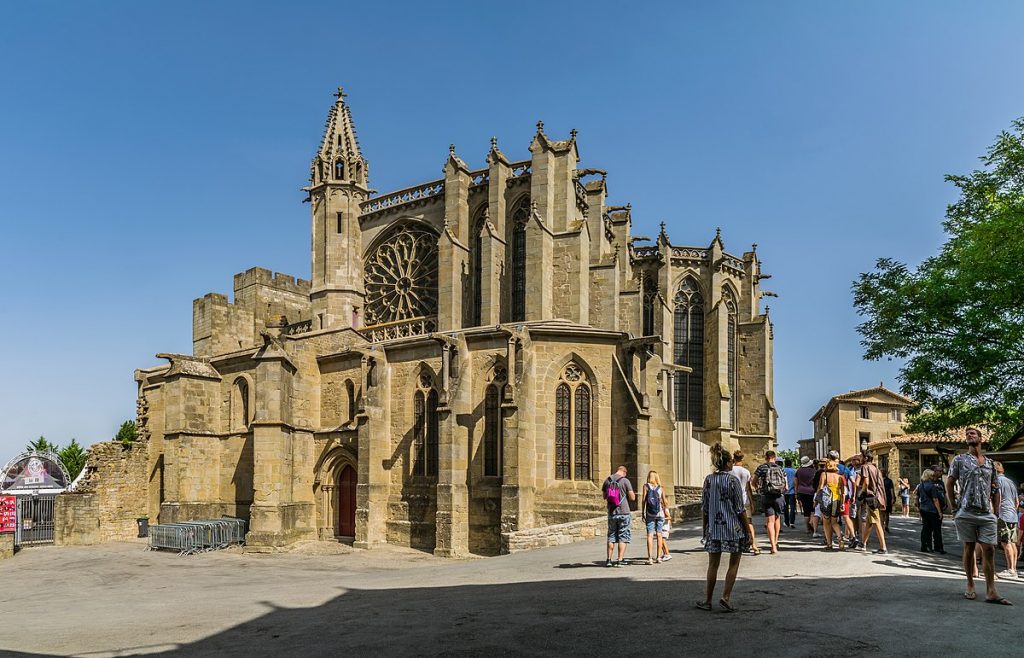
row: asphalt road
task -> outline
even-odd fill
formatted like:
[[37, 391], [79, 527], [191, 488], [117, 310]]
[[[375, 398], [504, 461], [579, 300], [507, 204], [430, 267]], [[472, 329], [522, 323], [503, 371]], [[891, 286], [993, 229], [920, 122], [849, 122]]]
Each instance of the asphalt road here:
[[391, 548], [370, 552], [314, 542], [290, 554], [252, 555], [232, 550], [187, 557], [143, 550], [143, 544], [29, 548], [0, 563], [0, 648], [6, 654], [65, 654], [96, 656], [179, 652], [189, 655], [392, 655], [413, 656], [598, 655], [612, 652], [733, 656], [767, 653], [773, 656], [878, 655], [1020, 655], [1024, 602], [1024, 582], [999, 581], [1000, 593], [1018, 603], [1015, 607], [996, 606], [964, 599], [955, 532], [946, 524], [947, 556], [917, 554], [917, 519], [893, 519], [890, 556], [824, 552], [800, 531], [785, 532], [780, 554], [743, 558], [733, 599], [739, 613], [697, 611], [692, 604], [701, 596], [706, 561], [694, 523], [676, 529], [669, 543], [675, 559], [663, 564], [644, 566], [645, 548], [641, 537], [630, 552], [636, 563], [621, 569], [604, 568], [601, 540], [507, 556], [456, 561], [438, 559], [420, 552]]

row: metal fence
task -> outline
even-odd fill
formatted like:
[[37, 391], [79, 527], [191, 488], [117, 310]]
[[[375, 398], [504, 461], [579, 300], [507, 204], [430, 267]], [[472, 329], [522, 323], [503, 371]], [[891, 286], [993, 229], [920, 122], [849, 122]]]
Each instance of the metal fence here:
[[149, 527], [149, 541], [148, 550], [175, 550], [180, 556], [221, 549], [233, 545], [244, 545], [245, 529], [245, 520], [230, 517], [224, 517], [214, 520], [201, 520], [157, 525]]
[[52, 544], [54, 529], [54, 507], [55, 495], [17, 495], [16, 512], [15, 546], [27, 545]]

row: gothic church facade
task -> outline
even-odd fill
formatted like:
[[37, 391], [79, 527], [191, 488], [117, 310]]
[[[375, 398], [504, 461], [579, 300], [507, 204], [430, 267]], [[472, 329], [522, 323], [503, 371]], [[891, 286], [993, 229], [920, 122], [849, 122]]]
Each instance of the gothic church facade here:
[[159, 354], [168, 364], [137, 371], [140, 432], [149, 449], [149, 514], [160, 522], [231, 515], [250, 519], [249, 545], [273, 547], [304, 539], [349, 537], [361, 548], [390, 543], [426, 549], [444, 556], [499, 552], [516, 533], [605, 514], [599, 484], [616, 465], [626, 464], [635, 481], [657, 469], [671, 499], [676, 486], [697, 485], [708, 468], [705, 448], [715, 441], [754, 452], [775, 444], [775, 412], [772, 396], [772, 326], [761, 306], [761, 266], [754, 248], [738, 257], [726, 252], [719, 234], [706, 246], [673, 246], [663, 226], [655, 241], [632, 237], [630, 205], [608, 205], [605, 171], [581, 168], [575, 130], [567, 140], [551, 139], [539, 123], [526, 159], [512, 160], [492, 140], [484, 168], [472, 169], [450, 148], [441, 178], [387, 194], [374, 194], [348, 103], [340, 89], [310, 171], [308, 194], [312, 219], [312, 275], [310, 281], [255, 268], [234, 276], [234, 300], [213, 292], [193, 302], [193, 354]]

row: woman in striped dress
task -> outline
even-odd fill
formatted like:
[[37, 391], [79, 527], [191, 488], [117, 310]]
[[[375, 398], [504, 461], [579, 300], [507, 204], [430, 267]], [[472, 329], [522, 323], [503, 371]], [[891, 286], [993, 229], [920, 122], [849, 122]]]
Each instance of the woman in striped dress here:
[[711, 460], [716, 471], [705, 478], [702, 495], [703, 543], [709, 559], [704, 600], [697, 602], [696, 607], [710, 611], [722, 553], [729, 553], [730, 557], [723, 594], [719, 601], [720, 606], [730, 612], [736, 611], [730, 601], [731, 593], [737, 574], [742, 553], [749, 549], [751, 542], [740, 482], [731, 473], [733, 458], [729, 451], [723, 449], [719, 442], [711, 447]]

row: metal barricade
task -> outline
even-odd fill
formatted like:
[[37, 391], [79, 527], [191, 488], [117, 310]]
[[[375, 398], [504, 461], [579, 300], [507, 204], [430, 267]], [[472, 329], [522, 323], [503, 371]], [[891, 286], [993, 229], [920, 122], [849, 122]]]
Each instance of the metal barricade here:
[[231, 545], [244, 544], [245, 530], [245, 520], [225, 516], [221, 519], [185, 521], [169, 524], [161, 524], [150, 527], [148, 550], [162, 549], [177, 551], [179, 555], [186, 555], [226, 548]]

